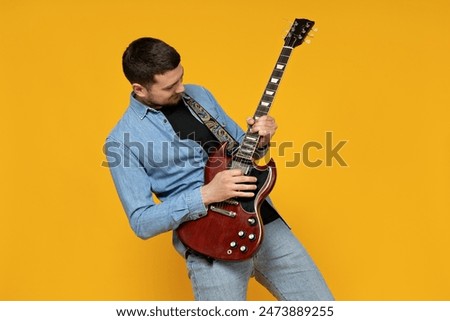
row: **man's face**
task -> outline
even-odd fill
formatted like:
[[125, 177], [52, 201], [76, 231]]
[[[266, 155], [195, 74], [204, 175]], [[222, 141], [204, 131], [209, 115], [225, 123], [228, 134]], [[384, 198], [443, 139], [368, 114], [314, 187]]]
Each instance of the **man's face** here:
[[163, 74], [155, 75], [153, 84], [146, 88], [138, 84], [133, 84], [133, 88], [138, 100], [147, 105], [157, 109], [166, 106], [175, 105], [181, 100], [181, 95], [184, 91], [183, 80], [184, 70], [180, 63], [175, 69], [168, 71]]

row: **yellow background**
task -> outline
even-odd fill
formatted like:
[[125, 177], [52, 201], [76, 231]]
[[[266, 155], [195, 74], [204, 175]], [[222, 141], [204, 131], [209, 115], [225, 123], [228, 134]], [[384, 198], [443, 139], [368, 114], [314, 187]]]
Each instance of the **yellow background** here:
[[[275, 143], [294, 142], [282, 155], [275, 148], [272, 153], [278, 163], [278, 181], [272, 196], [284, 217], [312, 255], [338, 300], [450, 300], [450, 197], [450, 97], [449, 93], [450, 55], [450, 4], [445, 0], [313, 1], [150, 1], [87, 0], [63, 1], [0, 0], [0, 130], [1, 146], [0, 169], [0, 300], [189, 300], [193, 298], [182, 258], [172, 250], [170, 232], [144, 242], [133, 235], [115, 191], [108, 169], [103, 166], [103, 140], [127, 107], [130, 88], [121, 71], [121, 55], [128, 43], [141, 36], [152, 36], [164, 39], [181, 51], [186, 83], [199, 83], [209, 88], [233, 118], [243, 125], [246, 117], [253, 113], [281, 48], [285, 35], [294, 17], [305, 17], [316, 21], [319, 30], [310, 45], [303, 45], [295, 49], [271, 112], [280, 124]], [[301, 163], [295, 167], [286, 167], [309, 141], [325, 144], [325, 132], [333, 132], [333, 145], [341, 141], [348, 141], [339, 153], [350, 166], [321, 166], [311, 169]], [[250, 300], [272, 300], [269, 293], [252, 280], [248, 296]], [[312, 160], [324, 158], [324, 149], [310, 154]]]

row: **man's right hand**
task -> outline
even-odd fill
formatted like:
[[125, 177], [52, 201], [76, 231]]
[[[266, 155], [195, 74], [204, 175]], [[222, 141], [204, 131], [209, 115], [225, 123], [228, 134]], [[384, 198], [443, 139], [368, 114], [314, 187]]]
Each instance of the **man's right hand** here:
[[219, 172], [210, 182], [201, 188], [202, 199], [206, 206], [212, 203], [220, 202], [231, 198], [240, 197], [253, 197], [257, 186], [255, 183], [257, 182], [257, 178], [253, 176], [247, 176], [243, 175], [240, 169], [232, 169]]

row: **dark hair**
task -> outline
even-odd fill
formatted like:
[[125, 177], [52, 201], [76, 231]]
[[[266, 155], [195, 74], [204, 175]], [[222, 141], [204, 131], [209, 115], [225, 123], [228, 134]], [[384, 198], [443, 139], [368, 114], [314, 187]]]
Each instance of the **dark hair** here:
[[158, 39], [147, 37], [134, 40], [127, 48], [123, 54], [122, 61], [123, 72], [130, 83], [137, 83], [144, 86], [147, 86], [152, 84], [154, 80], [154, 76], [175, 69], [179, 64], [181, 59], [179, 54], [173, 47]]

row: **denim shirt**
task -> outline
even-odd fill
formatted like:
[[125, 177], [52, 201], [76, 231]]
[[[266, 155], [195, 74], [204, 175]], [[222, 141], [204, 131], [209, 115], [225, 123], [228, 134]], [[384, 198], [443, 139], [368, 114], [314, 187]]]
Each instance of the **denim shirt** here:
[[[145, 239], [167, 231], [176, 229], [181, 223], [187, 220], [195, 220], [207, 214], [201, 195], [200, 189], [204, 184], [204, 169], [208, 156], [201, 146], [193, 140], [179, 138], [162, 112], [149, 107], [139, 102], [131, 94], [129, 106], [121, 119], [106, 139], [105, 151], [115, 186], [132, 228], [136, 235]], [[185, 91], [205, 108], [237, 141], [241, 142], [245, 134], [241, 128], [224, 112], [209, 91], [202, 87], [195, 85], [185, 85]], [[159, 200], [155, 201], [154, 196]]]

